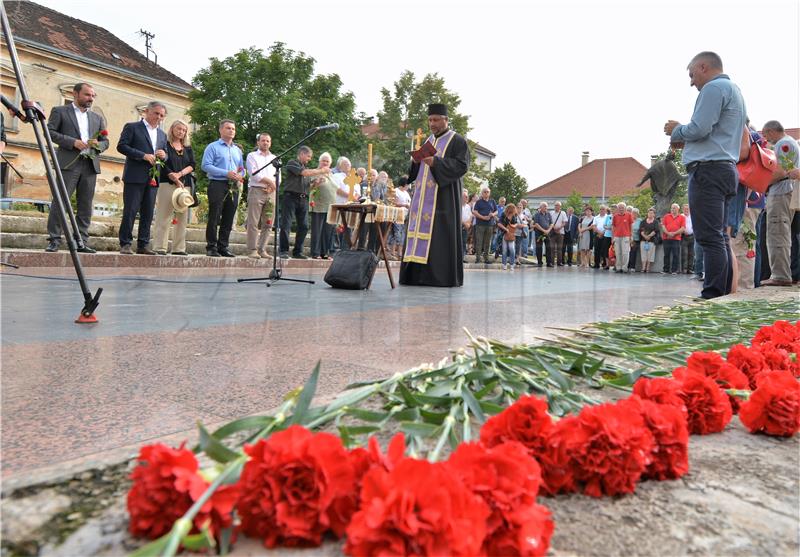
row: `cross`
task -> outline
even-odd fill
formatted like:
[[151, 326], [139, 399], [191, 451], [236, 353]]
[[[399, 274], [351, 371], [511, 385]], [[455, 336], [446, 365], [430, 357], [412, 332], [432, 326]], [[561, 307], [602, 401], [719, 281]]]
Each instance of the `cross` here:
[[414, 136], [416, 140], [416, 145], [415, 149], [417, 150], [421, 149], [422, 141], [425, 137], [425, 136], [422, 129], [418, 127], [416, 135]]
[[349, 186], [349, 191], [348, 202], [354, 201], [359, 197], [355, 193], [355, 189], [356, 185], [360, 185], [361, 181], [360, 177], [357, 174], [355, 169], [351, 167], [351, 169], [347, 176], [344, 180], [344, 183]]

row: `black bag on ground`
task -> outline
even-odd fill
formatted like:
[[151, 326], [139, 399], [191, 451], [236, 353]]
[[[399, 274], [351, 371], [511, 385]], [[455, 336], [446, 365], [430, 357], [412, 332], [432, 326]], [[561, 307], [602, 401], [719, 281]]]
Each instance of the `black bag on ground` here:
[[336, 253], [329, 268], [324, 277], [325, 282], [334, 288], [362, 290], [369, 288], [379, 262], [378, 258], [373, 252], [365, 250], [343, 250]]

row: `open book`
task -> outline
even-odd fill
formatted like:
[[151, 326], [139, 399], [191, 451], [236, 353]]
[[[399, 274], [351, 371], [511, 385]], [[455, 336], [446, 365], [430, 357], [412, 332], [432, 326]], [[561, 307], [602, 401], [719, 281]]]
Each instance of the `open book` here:
[[436, 154], [436, 149], [430, 142], [426, 142], [420, 147], [421, 148], [411, 152], [411, 154], [413, 161], [419, 163], [425, 158], [433, 156]]

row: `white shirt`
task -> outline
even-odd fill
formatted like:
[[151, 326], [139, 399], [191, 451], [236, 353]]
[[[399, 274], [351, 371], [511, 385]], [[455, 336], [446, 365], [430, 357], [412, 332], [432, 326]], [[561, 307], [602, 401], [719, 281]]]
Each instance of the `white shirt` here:
[[567, 223], [567, 217], [566, 213], [562, 210], [558, 212], [554, 211], [551, 211], [552, 222], [554, 231], [559, 234], [564, 235], [565, 231], [564, 228]]
[[261, 179], [268, 178], [274, 182], [276, 172], [275, 167], [271, 165], [260, 171], [256, 176], [252, 175], [255, 171], [261, 168], [275, 158], [273, 154], [269, 152], [265, 154], [259, 150], [254, 152], [249, 153], [246, 160], [247, 173], [251, 176], [249, 187], [264, 188], [268, 185]]
[[598, 215], [594, 217], [594, 222], [595, 230], [592, 232], [596, 234], [604, 232], [604, 226], [606, 218], [606, 215], [602, 215], [598, 214]]
[[152, 144], [153, 148], [153, 154], [156, 150], [157, 141], [158, 133], [157, 135], [158, 127], [159, 126], [151, 127], [145, 119], [142, 119], [143, 123], [144, 123]]
[[82, 111], [74, 102], [72, 104], [78, 124], [79, 128], [80, 136], [81, 141], [88, 142], [90, 138], [89, 131], [88, 112], [88, 108], [86, 111]]
[[[347, 175], [347, 174], [343, 172], [338, 172], [331, 175], [331, 177], [337, 186], [336, 199], [336, 204], [347, 204], [349, 197], [349, 186], [343, 182]], [[343, 194], [339, 191], [343, 190], [347, 193]], [[356, 186], [356, 192], [359, 190], [358, 186]]]
[[693, 235], [693, 229], [692, 225], [691, 216], [689, 215], [685, 215], [684, 213], [685, 221], [685, 234], [688, 235]]
[[462, 224], [467, 223], [471, 224], [473, 219], [472, 208], [468, 203], [462, 205], [461, 212], [461, 216]]
[[404, 191], [399, 188], [395, 190], [395, 205], [408, 205], [410, 209], [411, 198], [408, 191]]

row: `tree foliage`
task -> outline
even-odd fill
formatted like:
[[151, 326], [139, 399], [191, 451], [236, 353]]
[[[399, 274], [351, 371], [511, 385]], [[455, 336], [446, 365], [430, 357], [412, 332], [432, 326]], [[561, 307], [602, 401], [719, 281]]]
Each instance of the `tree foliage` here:
[[582, 214], [585, 204], [582, 196], [578, 191], [573, 189], [572, 193], [564, 200], [563, 204], [563, 208], [573, 207], [575, 214]]
[[493, 171], [489, 176], [488, 180], [492, 193], [492, 198], [497, 199], [504, 196], [509, 203], [516, 203], [525, 197], [528, 189], [527, 179], [519, 175], [513, 165], [509, 162]]
[[244, 49], [225, 59], [210, 58], [209, 66], [199, 71], [192, 82], [196, 88], [190, 94], [191, 106], [188, 113], [197, 127], [192, 139], [196, 150], [201, 154], [206, 145], [218, 138], [218, 122], [223, 119], [232, 119], [237, 125], [236, 142], [242, 146], [246, 153], [254, 148], [256, 135], [261, 132], [269, 132], [273, 141], [271, 151], [278, 154], [304, 137], [306, 130], [335, 121], [340, 125], [339, 131], [323, 131], [307, 142], [318, 153], [330, 151], [335, 161], [338, 155], [358, 152], [365, 143], [360, 127], [360, 120], [355, 111], [355, 100], [352, 92], [343, 92], [341, 79], [337, 74], [317, 75], [314, 71], [315, 60], [301, 52], [295, 52], [278, 41], [265, 52], [253, 47]]
[[[457, 94], [447, 89], [443, 78], [436, 74], [428, 74], [418, 82], [413, 72], [407, 70], [402, 73], [391, 89], [381, 88], [382, 107], [377, 116], [380, 129], [380, 136], [372, 139], [376, 161], [373, 165], [386, 171], [394, 178], [405, 175], [409, 166], [409, 154], [414, 141], [413, 137], [419, 128], [426, 137], [430, 134], [427, 121], [427, 106], [431, 103], [445, 103], [448, 107], [450, 127], [460, 134], [466, 137], [470, 130], [467, 116], [459, 112], [460, 98]], [[470, 173], [465, 177], [465, 187], [471, 191], [475, 191], [482, 180], [486, 178], [488, 173], [474, 164], [474, 148], [471, 148], [472, 162]]]

